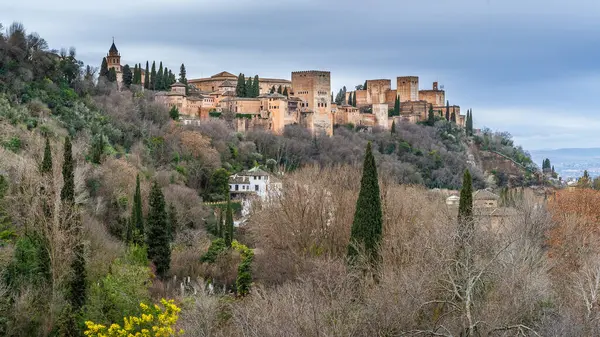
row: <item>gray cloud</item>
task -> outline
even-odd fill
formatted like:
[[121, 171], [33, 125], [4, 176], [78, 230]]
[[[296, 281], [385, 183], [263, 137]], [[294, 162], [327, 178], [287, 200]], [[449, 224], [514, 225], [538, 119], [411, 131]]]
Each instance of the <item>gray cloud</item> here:
[[[600, 83], [599, 49], [600, 31], [600, 2], [592, 0], [552, 1], [532, 0], [462, 0], [458, 1], [424, 0], [411, 2], [390, 0], [350, 1], [283, 0], [279, 1], [228, 0], [212, 1], [173, 0], [129, 1], [106, 0], [101, 2], [25, 0], [4, 5], [0, 19], [5, 25], [16, 20], [45, 37], [52, 47], [76, 46], [80, 58], [87, 63], [99, 65], [114, 35], [125, 62], [132, 63], [159, 60], [172, 69], [185, 62], [189, 77], [209, 76], [222, 70], [288, 78], [292, 70], [323, 69], [331, 71], [334, 90], [344, 85], [351, 88], [369, 78], [394, 78], [401, 75], [419, 75], [423, 89], [436, 80], [444, 84], [450, 101], [475, 111], [475, 124], [510, 131], [525, 147], [538, 148], [569, 146], [591, 146], [588, 132], [595, 113], [595, 104], [591, 102]], [[567, 115], [570, 121], [567, 129], [559, 120]]]

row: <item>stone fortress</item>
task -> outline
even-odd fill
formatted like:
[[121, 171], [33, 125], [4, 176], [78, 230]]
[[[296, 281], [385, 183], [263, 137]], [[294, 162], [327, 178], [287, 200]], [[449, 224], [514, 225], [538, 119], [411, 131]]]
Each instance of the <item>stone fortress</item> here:
[[[429, 110], [443, 116], [449, 108], [449, 114], [455, 113], [457, 125], [465, 126], [465, 116], [460, 114], [460, 107], [455, 105], [447, 107], [445, 91], [434, 81], [432, 90], [419, 90], [419, 78], [415, 76], [396, 77], [396, 89], [392, 89], [390, 79], [381, 79], [367, 80], [367, 88], [346, 93], [346, 103], [351, 92], [355, 98], [356, 106], [345, 104], [338, 105], [332, 102], [331, 75], [329, 71], [296, 71], [291, 73], [291, 80], [259, 77], [259, 97], [236, 97], [237, 75], [224, 71], [207, 78], [189, 79], [188, 86], [178, 82], [172, 85], [170, 92], [156, 92], [155, 100], [170, 108], [176, 106], [184, 124], [197, 124], [213, 118], [225, 118], [232, 121], [236, 131], [242, 131], [261, 129], [281, 134], [286, 125], [296, 124], [304, 126], [314, 134], [332, 135], [334, 126], [351, 124], [357, 126], [390, 128], [393, 123], [414, 123], [428, 119]], [[107, 57], [108, 67], [116, 70], [118, 83], [122, 82], [121, 56], [113, 42]], [[388, 111], [393, 108], [397, 97], [400, 101], [399, 116], [388, 117]], [[271, 92], [273, 87], [287, 89], [287, 95]]]

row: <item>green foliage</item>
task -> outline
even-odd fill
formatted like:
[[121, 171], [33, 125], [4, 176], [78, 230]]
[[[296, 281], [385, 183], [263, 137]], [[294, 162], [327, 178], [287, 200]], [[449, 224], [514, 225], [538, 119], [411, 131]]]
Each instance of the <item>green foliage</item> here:
[[165, 202], [163, 194], [156, 180], [152, 186], [149, 198], [150, 208], [147, 221], [147, 238], [146, 242], [148, 247], [148, 259], [152, 261], [155, 265], [157, 274], [160, 278], [164, 278], [169, 270], [171, 257], [167, 212], [165, 208]]
[[447, 101], [446, 109], [445, 113], [445, 117], [447, 121], [450, 121], [450, 108], [449, 101]]
[[223, 168], [221, 168], [214, 171], [210, 178], [208, 186], [205, 193], [205, 199], [208, 201], [221, 201], [226, 200], [229, 194], [229, 172]]
[[109, 73], [107, 78], [109, 82], [116, 82], [117, 80], [117, 76], [115, 68], [110, 68]]
[[46, 174], [51, 175], [53, 168], [53, 167], [50, 142], [48, 137], [47, 136], [45, 140], [45, 144], [43, 160], [40, 167], [40, 171], [43, 175]]
[[149, 63], [147, 60], [146, 64], [144, 76], [144, 87], [145, 89], [149, 89], [150, 87], [150, 74], [149, 67]]
[[69, 303], [72, 309], [77, 312], [84, 306], [87, 296], [86, 277], [87, 279], [86, 268], [86, 262], [85, 257], [84, 244], [80, 242], [75, 246], [74, 251], [75, 256], [71, 264], [71, 271], [72, 273], [69, 281], [68, 296]]
[[361, 181], [361, 186], [356, 206], [351, 232], [350, 242], [348, 248], [348, 257], [352, 260], [360, 253], [365, 253], [372, 264], [378, 260], [378, 251], [382, 233], [383, 222], [377, 170], [371, 147], [371, 143], [369, 141], [366, 150], [363, 167], [363, 175]]
[[229, 194], [227, 198], [226, 215], [224, 233], [224, 237], [225, 243], [227, 247], [231, 247], [231, 245], [233, 240], [234, 228], [233, 213], [231, 205]]
[[61, 200], [66, 203], [70, 205], [74, 204], [75, 200], [75, 188], [74, 175], [75, 165], [72, 154], [72, 147], [70, 137], [66, 137], [64, 145], [64, 155], [62, 171], [63, 179], [64, 184], [61, 190]]
[[151, 273], [146, 256], [146, 252], [145, 248], [135, 245], [129, 247], [126, 255], [115, 260], [109, 268], [110, 272], [106, 276], [95, 282], [91, 282], [90, 295], [85, 307], [85, 319], [106, 324], [120, 320], [125, 316], [137, 315], [140, 312], [139, 307], [139, 302], [148, 302], [150, 298], [148, 287], [151, 281]]
[[395, 116], [399, 116], [400, 114], [400, 98], [398, 95], [395, 100], [394, 109], [393, 115]]
[[227, 251], [228, 246], [223, 238], [217, 238], [211, 242], [211, 244], [208, 250], [205, 254], [201, 256], [200, 261], [202, 262], [213, 263], [216, 261], [217, 257], [221, 255], [223, 252]]
[[180, 115], [179, 111], [175, 105], [173, 105], [170, 110], [169, 113], [169, 115], [171, 119], [176, 121], [179, 120]]
[[253, 114], [241, 113], [236, 113], [236, 118], [241, 119], [241, 118], [252, 119], [254, 115]]
[[173, 242], [175, 236], [178, 225], [177, 216], [177, 211], [175, 207], [172, 203], [170, 203], [168, 209], [168, 232], [169, 242]]
[[396, 133], [396, 129], [395, 120], [392, 121], [391, 130], [391, 134], [395, 134]]
[[156, 87], [157, 75], [155, 61], [153, 61], [152, 64], [150, 74], [150, 80], [149, 89], [154, 90], [156, 90]]
[[211, 117], [219, 118], [220, 117], [222, 113], [220, 112], [214, 111], [210, 111], [209, 114], [210, 118]]
[[105, 148], [107, 144], [105, 138], [102, 134], [98, 134], [93, 137], [91, 148], [90, 151], [90, 159], [92, 163], [97, 164], [101, 164], [103, 156], [105, 152]]
[[123, 71], [123, 83], [128, 89], [130, 86], [133, 82], [134, 75], [131, 70], [130, 66], [127, 63], [123, 68], [122, 73]]
[[15, 245], [14, 252], [12, 260], [4, 272], [4, 281], [12, 291], [17, 291], [30, 285], [37, 286], [48, 283], [50, 279], [50, 256], [48, 255], [47, 244], [44, 238], [38, 234], [29, 234], [18, 239]]
[[102, 61], [99, 73], [100, 78], [101, 77], [108, 78], [109, 74], [107, 59], [104, 57]]
[[473, 217], [473, 199], [472, 195], [473, 193], [471, 176], [469, 170], [465, 170], [463, 180], [463, 185], [460, 194], [459, 210], [458, 219], [460, 226], [465, 225], [472, 223]]
[[131, 215], [128, 228], [127, 239], [128, 242], [132, 242], [140, 245], [143, 244], [145, 232], [144, 225], [142, 202], [140, 183], [140, 178], [138, 173], [136, 179], [136, 188], [134, 193], [132, 209], [132, 215]]
[[156, 76], [156, 90], [165, 90], [166, 86], [165, 87], [165, 82], [163, 78], [164, 72], [162, 61], [161, 60]]
[[246, 97], [246, 82], [244, 74], [240, 73], [238, 77], [238, 79], [236, 87], [236, 97]]
[[238, 271], [236, 281], [236, 285], [237, 295], [241, 297], [248, 295], [250, 291], [252, 283], [252, 273], [251, 266], [254, 256], [254, 252], [246, 246], [242, 244], [237, 241], [232, 241], [232, 247], [240, 253], [241, 257], [241, 261], [238, 267]]
[[16, 136], [14, 136], [7, 140], [1, 143], [4, 148], [15, 153], [19, 152], [22, 146], [20, 138]]

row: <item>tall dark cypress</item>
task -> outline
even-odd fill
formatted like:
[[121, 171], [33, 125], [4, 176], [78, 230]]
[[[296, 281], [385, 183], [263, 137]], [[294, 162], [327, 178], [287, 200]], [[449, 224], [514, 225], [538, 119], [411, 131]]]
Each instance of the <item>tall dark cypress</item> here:
[[164, 70], [163, 75], [164, 89], [167, 90], [168, 90], [173, 83], [171, 83], [169, 75], [169, 71], [167, 67], [165, 67]]
[[50, 143], [48, 136], [46, 139], [44, 151], [44, 155], [40, 170], [43, 175], [46, 174], [52, 175], [52, 159]]
[[367, 86], [367, 81], [366, 79], [363, 86], [363, 90], [367, 90], [368, 89]]
[[103, 58], [100, 69], [99, 74], [100, 77], [108, 78], [109, 73], [108, 66], [106, 58]]
[[136, 187], [133, 200], [132, 213], [130, 221], [131, 233], [130, 237], [133, 242], [139, 244], [143, 244], [145, 231], [144, 230], [144, 223], [142, 206], [142, 202], [139, 173], [136, 177]]
[[431, 105], [428, 112], [428, 120], [427, 124], [431, 126], [433, 126], [435, 123], [435, 118], [433, 108]]
[[222, 238], [224, 238], [223, 221], [223, 209], [220, 207], [218, 207], [218, 214], [216, 227], [216, 231], [217, 237]]
[[446, 110], [445, 117], [447, 121], [450, 121], [450, 110], [449, 101], [447, 101]]
[[394, 114], [395, 116], [399, 116], [400, 114], [400, 98], [401, 97], [397, 96], [395, 101], [394, 110]]
[[170, 267], [171, 253], [170, 245], [167, 213], [165, 207], [165, 202], [163, 194], [156, 180], [152, 186], [149, 199], [150, 207], [147, 222], [147, 238], [146, 242], [148, 247], [147, 252], [148, 257], [153, 263], [156, 269], [157, 274], [162, 280], [166, 276]]
[[285, 87], [283, 91], [283, 95], [287, 97], [288, 95], [289, 97], [288, 88], [289, 87]]
[[189, 90], [188, 81], [186, 75], [186, 69], [184, 64], [182, 63], [180, 67], [179, 82], [186, 85], [186, 94], [189, 94]]
[[395, 134], [396, 133], [396, 129], [395, 120], [392, 121], [391, 130], [391, 134]]
[[154, 60], [151, 67], [150, 78], [150, 82], [149, 89], [154, 90], [156, 90], [156, 85], [157, 75], [155, 62]]
[[245, 77], [243, 73], [240, 73], [238, 77], [238, 79], [236, 87], [236, 97], [245, 97], [245, 92], [246, 86]]
[[137, 80], [138, 78], [138, 64], [135, 64], [134, 66], [133, 73], [132, 84], [138, 84]]
[[456, 123], [456, 116], [455, 112], [452, 112], [451, 115], [451, 122]]
[[177, 219], [177, 212], [175, 206], [171, 203], [169, 204], [168, 213], [168, 230], [169, 241], [173, 243], [175, 236], [178, 224]]
[[150, 87], [150, 77], [149, 79], [150, 74], [149, 69], [149, 64], [147, 60], [146, 64], [144, 76], [144, 87], [145, 89], [149, 89]]
[[129, 65], [125, 65], [123, 68], [123, 83], [128, 89], [133, 82], [133, 78], [134, 76]]
[[258, 75], [255, 75], [254, 79], [253, 80], [253, 92], [252, 97], [258, 97], [260, 94], [260, 83]]
[[63, 180], [63, 186], [61, 192], [61, 200], [69, 205], [73, 205], [75, 201], [74, 169], [74, 162], [72, 154], [72, 146], [70, 138], [68, 135], [65, 139], [64, 148], [64, 158], [62, 170]]
[[253, 95], [253, 82], [252, 77], [249, 76], [247, 79], [245, 86], [245, 90], [246, 96], [244, 97], [252, 97]]
[[165, 89], [165, 86], [163, 76], [164, 71], [163, 68], [162, 62], [161, 60], [156, 76], [156, 90], [161, 90], [161, 91]]
[[110, 68], [108, 76], [108, 81], [112, 82], [116, 82], [117, 80], [117, 76], [115, 68]]
[[231, 205], [231, 201], [229, 196], [229, 194], [227, 198], [226, 215], [224, 232], [224, 236], [225, 242], [227, 247], [231, 247], [231, 246], [233, 239], [234, 224], [233, 221], [233, 213]]
[[382, 235], [383, 225], [381, 204], [377, 170], [372, 151], [371, 143], [369, 141], [366, 150], [363, 167], [363, 173], [361, 181], [361, 186], [357, 202], [351, 231], [350, 242], [348, 246], [348, 256], [351, 261], [362, 251], [369, 259], [371, 263], [376, 263], [379, 257], [378, 251]]
[[472, 179], [469, 170], [465, 170], [463, 178], [463, 185], [460, 192], [459, 211], [458, 218], [459, 226], [465, 228], [472, 225], [473, 215]]
[[280, 94], [282, 94], [283, 93], [282, 88], [282, 87], [280, 84], [277, 89], [277, 93]]

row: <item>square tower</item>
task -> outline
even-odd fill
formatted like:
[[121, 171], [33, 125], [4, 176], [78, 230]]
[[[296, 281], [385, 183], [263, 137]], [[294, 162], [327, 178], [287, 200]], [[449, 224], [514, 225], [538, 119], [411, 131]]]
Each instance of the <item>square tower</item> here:
[[377, 79], [375, 80], [367, 80], [367, 104], [380, 104], [386, 102], [386, 94], [391, 88], [391, 79]]
[[304, 113], [312, 113], [312, 117], [307, 118], [310, 122], [306, 125], [313, 132], [324, 132], [330, 136], [333, 132], [333, 117], [331, 111], [331, 79], [329, 71], [311, 71], [302, 71], [292, 72], [291, 76], [292, 82], [292, 96], [301, 99], [300, 111]]
[[399, 95], [401, 102], [412, 101], [419, 101], [419, 80], [418, 76], [404, 76], [402, 77], [397, 77], [397, 95]]

